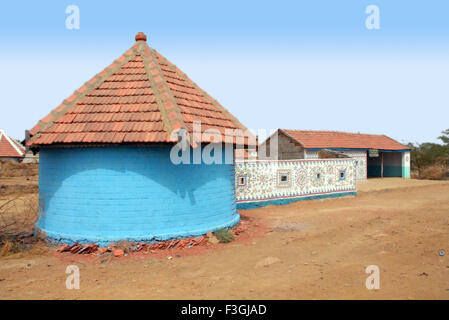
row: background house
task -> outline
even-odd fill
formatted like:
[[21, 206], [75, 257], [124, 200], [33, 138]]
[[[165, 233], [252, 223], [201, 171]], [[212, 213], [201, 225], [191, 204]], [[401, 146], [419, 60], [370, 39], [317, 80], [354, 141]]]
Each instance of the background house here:
[[14, 139], [7, 136], [4, 130], [0, 129], [0, 160], [4, 161], [8, 161], [21, 162], [25, 155], [25, 148], [19, 142]]
[[397, 177], [410, 178], [410, 147], [402, 144], [384, 135], [365, 134], [329, 131], [316, 131], [294, 130], [279, 129], [259, 146], [259, 158], [270, 157], [270, 144], [277, 139], [277, 160], [305, 159], [319, 159], [319, 151], [324, 149], [336, 151], [356, 159], [357, 161], [357, 180], [363, 180], [369, 177]]

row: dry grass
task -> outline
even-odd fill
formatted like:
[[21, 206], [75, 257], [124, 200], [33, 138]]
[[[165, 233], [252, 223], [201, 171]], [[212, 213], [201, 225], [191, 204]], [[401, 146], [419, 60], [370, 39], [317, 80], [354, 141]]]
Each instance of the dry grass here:
[[37, 176], [38, 174], [38, 164], [26, 163], [18, 163], [10, 161], [0, 161], [0, 177], [26, 177]]
[[[34, 225], [38, 217], [38, 208], [39, 204], [38, 197], [35, 191], [37, 190], [36, 178], [38, 174], [38, 165], [0, 161], [0, 194], [6, 195], [11, 193], [20, 195], [14, 197], [10, 195], [4, 200], [0, 199], [0, 256], [13, 256], [31, 253], [40, 253], [46, 245], [42, 243], [33, 235]], [[34, 193], [25, 195], [26, 191]], [[19, 183], [22, 179], [25, 183]]]
[[449, 179], [449, 168], [446, 166], [442, 164], [434, 164], [423, 169], [419, 172], [418, 173], [418, 179], [437, 180], [444, 180]]
[[5, 196], [30, 194], [38, 192], [38, 164], [34, 164], [20, 163], [0, 161], [0, 195], [1, 197]]
[[0, 203], [0, 256], [5, 256], [18, 253], [24, 251], [30, 251], [39, 240], [33, 236], [34, 225], [38, 216], [38, 199], [37, 195], [31, 195], [33, 196], [17, 197]]
[[38, 195], [30, 195], [25, 197], [16, 197], [0, 204], [0, 240], [3, 238], [15, 237], [32, 232], [33, 228], [38, 216]]
[[32, 237], [25, 242], [19, 241], [7, 241], [0, 245], [0, 257], [5, 258], [11, 258], [13, 259], [30, 257], [38, 255], [42, 255], [46, 253], [50, 250], [48, 243], [38, 238]]
[[13, 253], [17, 252], [17, 250], [16, 246], [14, 242], [8, 241], [6, 239], [6, 242], [5, 240], [0, 248], [0, 255], [1, 257], [9, 255]]

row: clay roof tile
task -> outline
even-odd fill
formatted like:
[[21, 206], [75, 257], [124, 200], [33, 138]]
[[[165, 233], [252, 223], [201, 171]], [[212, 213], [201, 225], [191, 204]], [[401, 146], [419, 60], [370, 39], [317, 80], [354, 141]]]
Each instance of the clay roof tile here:
[[134, 142], [170, 142], [170, 132], [176, 129], [184, 128], [191, 134], [193, 121], [201, 121], [204, 125], [203, 131], [214, 127], [247, 130], [244, 126], [225, 109], [192, 81], [181, 71], [146, 43], [146, 35], [139, 32], [136, 36], [136, 43], [120, 57], [90, 80], [36, 125], [30, 132], [32, 137], [27, 144], [31, 146], [58, 143], [111, 143]]
[[407, 150], [411, 148], [405, 145], [404, 145], [385, 135], [367, 134], [330, 131], [316, 131], [279, 129], [280, 131], [285, 133], [297, 141], [307, 149], [339, 148], [346, 149], [368, 149], [391, 150]]

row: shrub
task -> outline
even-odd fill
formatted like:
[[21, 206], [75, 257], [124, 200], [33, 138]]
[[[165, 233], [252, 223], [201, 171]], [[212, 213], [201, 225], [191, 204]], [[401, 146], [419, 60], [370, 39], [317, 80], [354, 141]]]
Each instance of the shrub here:
[[[443, 145], [435, 143], [424, 143], [420, 144], [408, 144], [412, 148], [411, 157], [411, 169], [412, 177], [420, 179], [441, 180], [448, 178], [449, 168], [449, 145], [445, 144]], [[445, 136], [439, 137], [444, 141], [442, 138], [446, 138]]]
[[443, 180], [447, 178], [448, 170], [448, 168], [444, 165], [439, 164], [436, 164], [426, 167], [420, 171], [419, 176], [420, 179], [437, 180]]
[[214, 233], [217, 239], [222, 243], [226, 243], [230, 242], [234, 240], [234, 235], [231, 233], [226, 229], [221, 229], [214, 232]]

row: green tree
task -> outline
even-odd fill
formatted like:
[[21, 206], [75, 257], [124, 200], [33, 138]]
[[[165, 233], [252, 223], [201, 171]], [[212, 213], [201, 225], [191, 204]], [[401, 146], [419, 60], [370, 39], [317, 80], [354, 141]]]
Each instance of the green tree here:
[[419, 171], [429, 166], [433, 165], [437, 163], [446, 164], [446, 166], [449, 161], [449, 145], [443, 145], [435, 143], [424, 143], [420, 144], [408, 144], [412, 148], [411, 155], [411, 163], [412, 169], [415, 169]]
[[449, 177], [449, 129], [442, 132], [442, 136], [437, 138], [443, 142], [443, 144], [429, 142], [420, 144], [418, 143], [410, 143], [408, 144], [411, 149], [411, 169], [418, 174], [418, 177], [426, 179], [444, 179]]
[[438, 139], [439, 139], [447, 146], [449, 146], [449, 129], [446, 130], [442, 132], [442, 136], [438, 137]]

